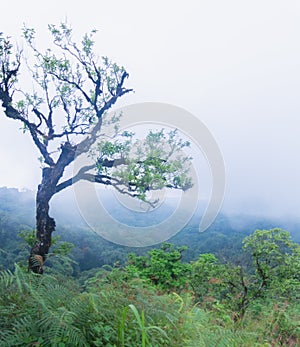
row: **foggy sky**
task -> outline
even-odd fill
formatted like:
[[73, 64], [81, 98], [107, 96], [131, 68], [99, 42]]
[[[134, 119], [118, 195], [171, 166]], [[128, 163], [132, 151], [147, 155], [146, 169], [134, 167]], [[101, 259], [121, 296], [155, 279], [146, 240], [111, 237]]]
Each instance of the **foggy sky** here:
[[[300, 138], [300, 39], [300, 3], [296, 1], [264, 1], [260, 0], [246, 1], [235, 0], [220, 1], [136, 1], [97, 1], [87, 0], [83, 2], [61, 1], [38, 2], [32, 1], [13, 1], [1, 3], [1, 18], [0, 31], [19, 38], [24, 23], [37, 29], [38, 39], [45, 45], [47, 23], [59, 23], [67, 18], [79, 35], [94, 28], [99, 30], [96, 37], [100, 55], [106, 55], [125, 67], [131, 75], [126, 85], [134, 88], [135, 93], [124, 97], [117, 106], [146, 101], [163, 102], [182, 107], [201, 119], [208, 127], [219, 144], [225, 161], [227, 182], [224, 209], [229, 208], [234, 211], [298, 215], [300, 207], [300, 167], [299, 160]], [[40, 177], [39, 163], [36, 159], [39, 155], [28, 135], [24, 135], [18, 130], [22, 125], [6, 119], [0, 111], [0, 186], [23, 187], [35, 189]]]

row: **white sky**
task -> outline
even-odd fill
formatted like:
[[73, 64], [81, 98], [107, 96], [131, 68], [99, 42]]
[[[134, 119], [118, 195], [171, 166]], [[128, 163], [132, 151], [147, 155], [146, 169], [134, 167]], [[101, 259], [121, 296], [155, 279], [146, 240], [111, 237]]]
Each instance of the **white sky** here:
[[[139, 1], [135, 0], [93, 1], [19, 1], [13, 0], [1, 3], [1, 14], [0, 31], [19, 38], [23, 23], [37, 29], [39, 39], [44, 42], [48, 23], [58, 23], [67, 17], [76, 32], [81, 34], [94, 28], [98, 29], [97, 42], [100, 55], [106, 55], [126, 67], [130, 75], [127, 85], [135, 89], [135, 94], [125, 96], [118, 106], [139, 102], [149, 101], [170, 103], [186, 109], [202, 120], [209, 128], [218, 142], [224, 156], [227, 174], [227, 187], [224, 205], [240, 211], [282, 214], [296, 214], [300, 212], [300, 166], [299, 161], [300, 139], [300, 1], [254, 0], [250, 1], [234, 0]], [[36, 159], [39, 155], [33, 148], [30, 138], [19, 131], [20, 125], [6, 119], [0, 111], [0, 185], [35, 188], [40, 176], [39, 165]]]

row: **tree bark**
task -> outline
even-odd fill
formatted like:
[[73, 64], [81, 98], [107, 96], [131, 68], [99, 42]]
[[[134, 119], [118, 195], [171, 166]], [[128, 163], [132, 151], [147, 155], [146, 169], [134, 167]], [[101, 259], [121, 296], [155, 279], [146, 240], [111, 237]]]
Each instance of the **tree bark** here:
[[45, 168], [43, 170], [41, 183], [38, 187], [36, 198], [36, 237], [37, 241], [31, 250], [28, 262], [28, 269], [38, 274], [43, 274], [43, 266], [51, 244], [51, 237], [54, 230], [55, 232], [55, 220], [49, 216], [50, 201], [57, 191], [56, 187], [60, 179], [63, 175], [64, 170], [74, 159], [76, 150], [76, 146], [73, 146], [69, 143], [65, 143], [62, 147], [62, 151], [58, 160], [54, 166]]
[[51, 245], [51, 237], [52, 233], [55, 229], [55, 223], [54, 219], [49, 216], [49, 203], [55, 191], [55, 185], [54, 188], [49, 176], [51, 175], [51, 169], [47, 168], [43, 170], [43, 176], [41, 184], [38, 187], [36, 198], [36, 236], [37, 240], [35, 244], [32, 248], [30, 252], [29, 261], [29, 270], [39, 274], [43, 274], [43, 267], [45, 259]]

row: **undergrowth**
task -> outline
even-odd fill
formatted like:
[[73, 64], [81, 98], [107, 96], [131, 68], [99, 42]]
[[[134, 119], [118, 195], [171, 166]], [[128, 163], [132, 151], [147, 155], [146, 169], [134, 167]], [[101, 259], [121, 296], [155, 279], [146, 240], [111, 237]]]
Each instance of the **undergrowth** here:
[[114, 347], [151, 347], [160, 346], [195, 347], [274, 346], [297, 346], [300, 326], [296, 324], [299, 308], [271, 304], [257, 303], [239, 324], [235, 323], [227, 309], [215, 303], [210, 310], [206, 309], [201, 302], [195, 303], [191, 292], [185, 291], [179, 293], [159, 293], [143, 280], [136, 278], [129, 281], [121, 270], [103, 271], [87, 281], [84, 288], [73, 279], [46, 275], [40, 276], [26, 273], [16, 265], [15, 272], [3, 271], [0, 275], [0, 347], [28, 346], [49, 347], [99, 346]]

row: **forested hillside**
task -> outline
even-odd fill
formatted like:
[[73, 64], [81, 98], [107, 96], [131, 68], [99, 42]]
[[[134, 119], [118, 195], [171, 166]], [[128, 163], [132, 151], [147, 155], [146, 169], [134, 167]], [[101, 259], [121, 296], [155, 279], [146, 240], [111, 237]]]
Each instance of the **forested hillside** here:
[[[213, 224], [207, 231], [199, 234], [199, 224], [200, 218], [196, 215], [183, 230], [167, 241], [178, 246], [187, 246], [188, 250], [183, 256], [185, 261], [195, 260], [202, 253], [213, 253], [221, 259], [225, 260], [236, 259], [242, 256], [241, 250], [243, 238], [257, 229], [267, 229], [278, 227], [285, 229], [285, 224], [289, 223], [293, 226], [290, 230], [293, 240], [300, 242], [300, 227], [290, 221], [282, 221], [244, 216], [231, 217], [220, 214]], [[124, 247], [107, 241], [92, 231], [81, 217], [71, 195], [64, 200], [53, 201], [52, 213], [57, 220], [57, 230], [55, 234], [59, 239], [75, 244], [70, 257], [78, 263], [73, 265], [75, 272], [87, 270], [109, 264], [113, 265], [117, 262], [124, 264], [127, 254], [133, 251], [139, 254], [144, 254], [151, 248], [134, 248]], [[21, 231], [29, 231], [34, 228], [35, 218], [34, 214], [35, 198], [33, 191], [19, 191], [15, 189], [2, 187], [0, 191], [0, 263], [2, 267], [12, 269], [15, 262], [22, 261], [27, 257], [26, 241], [19, 235]]]
[[45, 267], [46, 273], [42, 276], [27, 272], [26, 260], [29, 248], [36, 239], [32, 230], [34, 223], [34, 194], [28, 191], [20, 192], [15, 189], [0, 188], [0, 260], [1, 264], [0, 283], [0, 346], [41, 346], [62, 347], [85, 346], [129, 347], [140, 346], [204, 347], [217, 346], [298, 346], [300, 342], [299, 307], [300, 291], [300, 246], [296, 242], [298, 233], [294, 232], [292, 239], [289, 232], [275, 227], [274, 221], [242, 217], [233, 219], [221, 214], [205, 233], [198, 233], [197, 216], [180, 232], [169, 241], [152, 248], [127, 248], [110, 243], [89, 230], [68, 201], [65, 211], [59, 203], [52, 208], [58, 219], [57, 232]]

